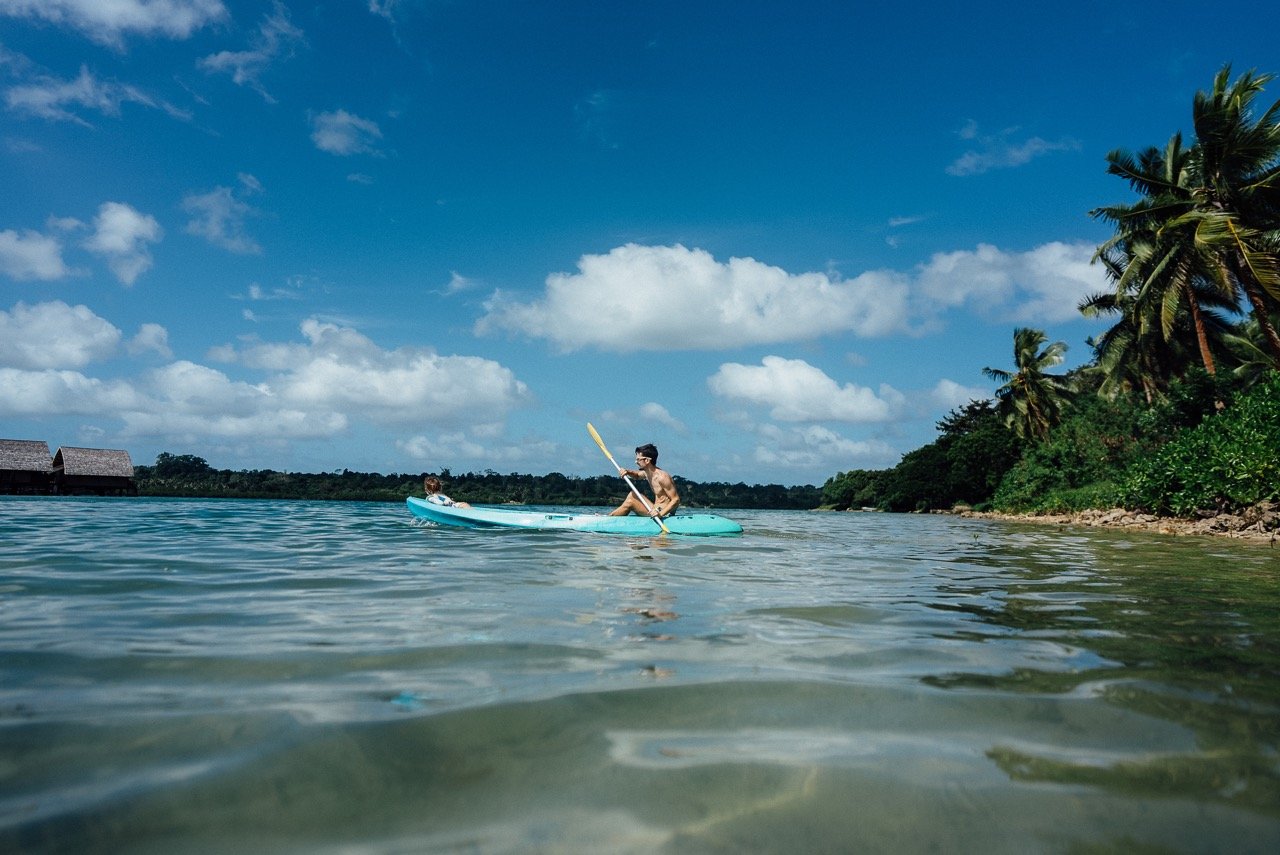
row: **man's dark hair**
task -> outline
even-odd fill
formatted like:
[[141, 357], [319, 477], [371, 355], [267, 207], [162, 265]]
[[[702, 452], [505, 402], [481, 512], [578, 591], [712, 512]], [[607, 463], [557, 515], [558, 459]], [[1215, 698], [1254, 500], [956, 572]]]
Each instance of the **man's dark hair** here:
[[658, 450], [654, 444], [646, 444], [636, 448], [635, 452], [637, 455], [649, 458], [656, 466], [658, 459]]

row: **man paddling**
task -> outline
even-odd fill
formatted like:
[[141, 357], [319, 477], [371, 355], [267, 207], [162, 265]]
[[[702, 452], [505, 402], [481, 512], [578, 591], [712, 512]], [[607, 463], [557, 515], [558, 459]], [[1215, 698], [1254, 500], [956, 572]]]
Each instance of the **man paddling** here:
[[[658, 449], [651, 443], [636, 448], [635, 462], [639, 468], [634, 470], [621, 469], [619, 473], [621, 477], [643, 478], [648, 481], [654, 496], [654, 506], [659, 517], [667, 517], [675, 512], [680, 503], [680, 498], [672, 477], [665, 471], [657, 467]], [[629, 492], [625, 501], [617, 508], [611, 512], [609, 516], [624, 516], [631, 513], [644, 516], [650, 516], [650, 512], [644, 506], [636, 494]]]

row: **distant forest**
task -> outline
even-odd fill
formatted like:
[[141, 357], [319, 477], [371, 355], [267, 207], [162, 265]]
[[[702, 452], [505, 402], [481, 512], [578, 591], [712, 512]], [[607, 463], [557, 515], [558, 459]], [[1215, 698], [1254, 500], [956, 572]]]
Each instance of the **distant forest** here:
[[[153, 466], [135, 466], [135, 480], [140, 495], [186, 497], [255, 498], [400, 502], [410, 495], [422, 496], [424, 473], [386, 475], [345, 470], [331, 473], [289, 473], [270, 470], [217, 470], [200, 457], [162, 452]], [[626, 485], [616, 476], [570, 477], [555, 472], [546, 475], [502, 474], [489, 470], [482, 473], [453, 474], [447, 469], [439, 473], [448, 495], [475, 504], [516, 504], [601, 507], [618, 505], [625, 497]], [[821, 489], [815, 486], [749, 485], [743, 483], [699, 482], [676, 478], [684, 507], [811, 510], [821, 503]]]

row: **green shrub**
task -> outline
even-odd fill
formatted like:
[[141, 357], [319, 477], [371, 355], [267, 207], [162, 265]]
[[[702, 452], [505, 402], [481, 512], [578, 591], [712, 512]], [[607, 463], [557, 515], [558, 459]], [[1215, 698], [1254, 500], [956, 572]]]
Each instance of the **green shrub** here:
[[1020, 460], [1005, 474], [992, 500], [992, 505], [998, 509], [1019, 512], [1055, 512], [1113, 506], [1118, 495], [1113, 484], [1122, 478], [1128, 466], [1149, 449], [1139, 437], [1138, 421], [1142, 414], [1126, 400], [1108, 401], [1095, 396], [1077, 399], [1069, 416], [1043, 441], [1028, 447]]
[[1204, 419], [1198, 426], [1180, 431], [1160, 449], [1132, 466], [1120, 489], [1120, 499], [1126, 507], [1183, 516], [1201, 512], [1234, 511], [1268, 499], [1280, 498], [1280, 372], [1272, 372], [1271, 376], [1240, 396], [1225, 411]]

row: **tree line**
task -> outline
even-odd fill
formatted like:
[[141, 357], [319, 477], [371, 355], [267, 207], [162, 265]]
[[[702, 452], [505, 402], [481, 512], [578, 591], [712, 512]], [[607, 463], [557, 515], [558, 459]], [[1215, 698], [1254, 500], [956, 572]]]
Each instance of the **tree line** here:
[[[161, 452], [152, 466], [135, 466], [135, 480], [140, 495], [163, 496], [371, 501], [402, 502], [409, 495], [422, 495], [424, 473], [386, 475], [345, 470], [329, 473], [290, 473], [271, 470], [219, 470], [195, 455]], [[617, 506], [625, 496], [626, 487], [617, 476], [575, 477], [553, 472], [547, 475], [503, 474], [490, 470], [455, 474], [446, 469], [438, 474], [449, 494], [474, 504], [516, 504], [597, 507]], [[781, 509], [813, 509], [820, 503], [821, 491], [817, 486], [749, 485], [744, 483], [700, 482], [676, 478], [683, 506], [698, 508]]]
[[1107, 171], [1127, 182], [1137, 200], [1095, 209], [1090, 215], [1113, 226], [1115, 234], [1094, 253], [1111, 287], [1079, 304], [1084, 316], [1109, 318], [1112, 326], [1087, 342], [1093, 353], [1089, 365], [1065, 374], [1053, 374], [1068, 347], [1034, 328], [1015, 329], [1013, 370], [986, 368], [983, 373], [1000, 384], [993, 401], [973, 401], [938, 422], [939, 439], [908, 454], [893, 469], [840, 472], [823, 485], [825, 505], [907, 511], [951, 508], [957, 504], [1008, 511], [1056, 511], [1117, 506], [1166, 514], [1191, 515], [1231, 511], [1280, 497], [1280, 174], [1280, 100], [1256, 115], [1257, 100], [1274, 75], [1248, 72], [1233, 80], [1228, 65], [1193, 100], [1191, 142], [1177, 133], [1163, 146], [1107, 154]]

